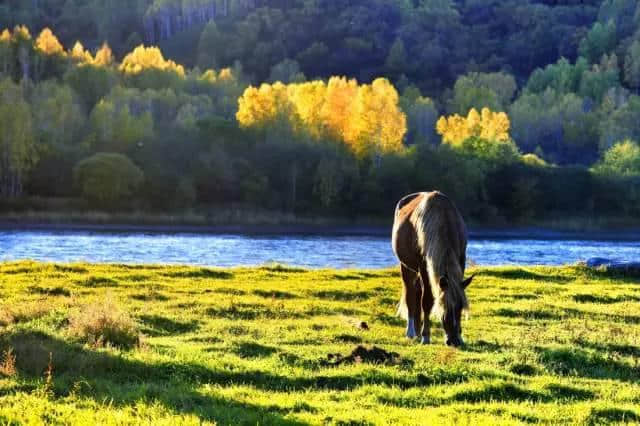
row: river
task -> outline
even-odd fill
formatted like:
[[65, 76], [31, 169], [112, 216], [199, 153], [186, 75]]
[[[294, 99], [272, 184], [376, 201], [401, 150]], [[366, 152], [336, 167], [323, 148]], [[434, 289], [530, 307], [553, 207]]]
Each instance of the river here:
[[[388, 267], [398, 264], [390, 247], [389, 238], [384, 236], [278, 235], [209, 234], [201, 233], [173, 233], [24, 230], [0, 230], [0, 259], [5, 261], [28, 259], [57, 262], [125, 263], [138, 264], [182, 264], [224, 267], [261, 265], [275, 263], [312, 268], [379, 268]], [[602, 257], [624, 261], [640, 260], [640, 240], [611, 241], [603, 240], [519, 238], [483, 238], [471, 237], [468, 249], [468, 260], [479, 265], [557, 265], [570, 264], [593, 257]]]

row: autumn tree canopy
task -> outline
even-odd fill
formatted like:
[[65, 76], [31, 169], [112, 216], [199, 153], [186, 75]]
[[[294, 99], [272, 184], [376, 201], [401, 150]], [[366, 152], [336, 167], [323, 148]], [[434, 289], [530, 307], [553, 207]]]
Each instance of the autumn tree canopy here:
[[466, 140], [473, 137], [493, 141], [505, 141], [509, 140], [510, 120], [506, 113], [502, 112], [494, 112], [487, 108], [483, 108], [479, 114], [475, 108], [471, 108], [466, 118], [457, 114], [448, 117], [442, 116], [437, 123], [437, 131], [442, 137], [444, 142], [454, 145], [460, 144]]
[[341, 140], [354, 152], [360, 156], [373, 153], [400, 151], [407, 130], [406, 115], [400, 110], [398, 92], [387, 79], [376, 79], [370, 84], [359, 85], [356, 80], [348, 80], [343, 77], [331, 77], [327, 83], [320, 81], [286, 84], [278, 82], [271, 84], [263, 84], [257, 88], [252, 86], [246, 89], [239, 101], [239, 106], [236, 118], [241, 126], [247, 128], [258, 128], [267, 126], [280, 118], [288, 121], [292, 128], [305, 132], [317, 139], [325, 137]]

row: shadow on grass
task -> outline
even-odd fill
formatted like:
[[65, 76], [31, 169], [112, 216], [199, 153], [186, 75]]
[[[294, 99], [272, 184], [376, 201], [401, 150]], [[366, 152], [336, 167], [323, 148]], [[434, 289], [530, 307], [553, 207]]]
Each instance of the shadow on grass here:
[[589, 279], [616, 279], [616, 284], [620, 284], [620, 282], [627, 284], [638, 284], [638, 277], [640, 277], [640, 273], [636, 270], [626, 271], [621, 269], [609, 268], [591, 268], [584, 266], [578, 266], [574, 269]]
[[[195, 415], [203, 420], [216, 422], [223, 425], [248, 424], [268, 424], [301, 425], [299, 421], [285, 418], [293, 409], [271, 406], [267, 407], [241, 402], [228, 398], [201, 394], [196, 389], [204, 383], [213, 383], [225, 385], [231, 382], [243, 382], [242, 375], [238, 380], [232, 372], [216, 372], [195, 364], [160, 363], [149, 364], [104, 352], [96, 352], [75, 344], [69, 343], [39, 332], [22, 332], [0, 337], [2, 348], [13, 347], [16, 355], [18, 373], [24, 376], [41, 377], [47, 367], [51, 353], [53, 368], [53, 390], [57, 397], [68, 396], [72, 390], [79, 397], [90, 398], [99, 402], [108, 400], [117, 406], [133, 406], [137, 403], [150, 400], [156, 401], [175, 413]], [[269, 378], [262, 378], [263, 385], [269, 383]], [[80, 381], [87, 386], [73, 386]]]
[[493, 311], [494, 315], [510, 318], [520, 318], [532, 320], [559, 320], [563, 318], [561, 315], [554, 312], [543, 310], [527, 310], [521, 309], [501, 308]]
[[146, 334], [153, 337], [174, 335], [179, 334], [183, 334], [195, 331], [199, 328], [199, 322], [195, 320], [187, 321], [184, 322], [157, 315], [142, 315], [138, 317], [144, 326], [143, 331]]
[[591, 354], [582, 350], [570, 348], [535, 348], [539, 355], [540, 362], [552, 373], [562, 375], [583, 377], [597, 379], [612, 379], [626, 381], [635, 381], [640, 380], [640, 370], [634, 368], [623, 362], [618, 361], [595, 354]]
[[309, 272], [305, 269], [293, 267], [289, 267], [284, 265], [274, 264], [276, 265], [270, 265], [261, 267], [260, 270], [271, 272], [280, 273], [304, 273]]
[[502, 402], [523, 402], [527, 401], [542, 402], [553, 402], [559, 400], [590, 400], [594, 398], [595, 394], [588, 390], [555, 384], [551, 384], [545, 387], [544, 391], [537, 391], [526, 389], [510, 383], [503, 383], [501, 384], [490, 384], [481, 389], [464, 391], [455, 394], [452, 398], [455, 401], [461, 401], [475, 403], [495, 401]]
[[286, 300], [298, 298], [298, 296], [292, 293], [287, 292], [283, 291], [273, 290], [256, 290], [252, 293], [263, 298], [276, 299], [281, 299]]
[[163, 294], [158, 292], [152, 291], [153, 292], [136, 294], [130, 296], [130, 298], [135, 300], [142, 301], [168, 301], [169, 297]]
[[283, 306], [269, 306], [258, 304], [238, 303], [234, 303], [222, 308], [218, 306], [209, 308], [204, 312], [209, 316], [219, 318], [241, 320], [272, 319], [297, 319], [306, 317], [308, 315], [287, 309]]
[[324, 291], [320, 291], [312, 293], [312, 296], [321, 299], [335, 301], [350, 301], [365, 300], [370, 299], [371, 295], [369, 292], [359, 291], [361, 292], [353, 291], [329, 290]]
[[221, 279], [232, 279], [234, 275], [230, 272], [215, 270], [204, 268], [199, 268], [201, 269], [190, 270], [172, 271], [163, 273], [162, 275], [167, 277], [174, 278], [198, 278]]
[[478, 272], [478, 276], [487, 276], [504, 279], [515, 280], [519, 280], [523, 279], [528, 280], [536, 280], [546, 282], [561, 283], [565, 283], [573, 281], [572, 277], [550, 274], [543, 274], [536, 272], [530, 271], [520, 268], [508, 268], [510, 269], [490, 270], [486, 270]]
[[561, 321], [570, 318], [576, 318], [596, 320], [613, 323], [640, 324], [640, 316], [636, 315], [607, 314], [590, 312], [569, 308], [564, 308], [558, 312], [542, 309], [533, 310], [529, 309], [521, 309], [501, 308], [493, 311], [493, 315], [511, 318], [520, 318], [528, 320], [546, 320]]
[[[213, 369], [196, 363], [184, 362], [144, 362], [105, 351], [95, 351], [76, 343], [67, 342], [44, 333], [32, 331], [22, 331], [0, 336], [0, 350], [13, 347], [19, 374], [41, 377], [48, 365], [50, 352], [52, 356], [57, 393], [63, 395], [68, 392], [71, 385], [82, 378], [93, 384], [90, 388], [94, 390], [103, 389], [109, 395], [98, 395], [102, 401], [105, 396], [116, 401], [121, 400], [126, 393], [120, 393], [116, 386], [121, 385], [129, 387], [139, 385], [142, 393], [151, 384], [161, 384], [162, 394], [153, 396], [161, 400], [170, 400], [173, 386], [197, 388], [203, 384], [226, 386], [230, 384], [251, 386], [266, 391], [300, 391], [312, 388], [331, 390], [345, 390], [373, 384], [409, 388], [437, 384], [460, 383], [468, 381], [468, 373], [463, 371], [456, 372], [439, 369], [412, 377], [408, 376], [394, 376], [379, 370], [356, 373], [303, 376], [284, 376], [265, 371]], [[255, 350], [264, 352], [272, 350], [263, 347]], [[107, 381], [113, 386], [104, 386]], [[127, 404], [135, 401], [120, 401]]]
[[392, 326], [404, 326], [406, 325], [406, 321], [396, 316], [394, 316], [384, 313], [380, 313], [375, 316], [375, 321], [378, 321], [384, 324]]
[[577, 294], [572, 296], [573, 300], [579, 303], [585, 303], [608, 304], [618, 303], [621, 302], [640, 301], [640, 297], [632, 296], [624, 296], [612, 297], [604, 295], [581, 294]]
[[95, 288], [110, 287], [115, 287], [119, 285], [118, 281], [111, 278], [105, 277], [91, 276], [84, 280], [79, 280], [75, 282], [78, 285], [85, 287]]
[[208, 293], [223, 294], [237, 296], [245, 295], [246, 291], [240, 289], [228, 288], [218, 288], [216, 289], [208, 289], [203, 292]]
[[273, 354], [279, 352], [276, 348], [252, 342], [242, 342], [234, 345], [232, 352], [242, 358], [264, 358], [268, 357]]
[[64, 296], [68, 297], [71, 296], [71, 292], [67, 289], [61, 286], [55, 287], [49, 287], [49, 288], [37, 286], [32, 286], [34, 287], [29, 287], [28, 291], [31, 293], [36, 294], [50, 296]]
[[503, 350], [503, 346], [495, 342], [490, 342], [483, 340], [479, 340], [475, 341], [470, 341], [460, 349], [464, 351], [481, 353], [484, 352], [499, 352]]
[[625, 344], [603, 343], [588, 341], [582, 338], [574, 339], [574, 343], [580, 347], [592, 349], [607, 353], [617, 353], [622, 355], [635, 357], [640, 359], [640, 347], [632, 345]]
[[84, 273], [88, 273], [88, 269], [85, 268], [85, 267], [69, 265], [57, 265], [57, 264], [53, 266], [55, 270], [60, 272], [73, 273], [83, 274]]
[[640, 422], [640, 415], [636, 414], [634, 411], [616, 408], [608, 408], [604, 409], [592, 409], [586, 421], [586, 424], [591, 425], [598, 425], [610, 423], [623, 423], [627, 424]]

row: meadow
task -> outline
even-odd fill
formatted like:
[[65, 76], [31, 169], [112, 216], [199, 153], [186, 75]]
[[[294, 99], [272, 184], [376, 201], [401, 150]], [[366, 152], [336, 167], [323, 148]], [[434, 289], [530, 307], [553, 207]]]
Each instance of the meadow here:
[[394, 316], [400, 288], [398, 270], [306, 270], [276, 266], [225, 270], [193, 267], [66, 264], [15, 262], [0, 264], [0, 423], [5, 424], [278, 424], [291, 425], [314, 424], [358, 425], [373, 424], [639, 424], [640, 420], [640, 290], [639, 278], [576, 266], [545, 268], [474, 268], [477, 277], [468, 292], [472, 310], [462, 326], [467, 345], [461, 349], [445, 347], [440, 325], [432, 325], [432, 345], [422, 346], [404, 337], [404, 323]]

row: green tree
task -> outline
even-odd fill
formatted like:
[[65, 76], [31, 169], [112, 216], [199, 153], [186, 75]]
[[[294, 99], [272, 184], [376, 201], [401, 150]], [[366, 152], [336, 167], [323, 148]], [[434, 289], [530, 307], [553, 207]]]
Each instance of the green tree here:
[[628, 139], [615, 144], [604, 153], [601, 160], [594, 166], [594, 172], [613, 177], [619, 177], [640, 176], [640, 145], [636, 142]]
[[407, 71], [407, 53], [402, 39], [397, 38], [391, 47], [389, 51], [388, 55], [386, 59], [385, 66], [389, 71], [395, 75], [398, 75], [402, 73]]
[[614, 49], [617, 40], [615, 23], [611, 19], [605, 24], [598, 22], [592, 27], [580, 44], [579, 51], [580, 55], [586, 58], [591, 63], [597, 63], [603, 55], [610, 52]]
[[110, 207], [135, 194], [142, 183], [144, 178], [143, 172], [125, 155], [114, 153], [98, 153], [79, 162], [73, 170], [74, 180], [79, 189], [82, 196], [99, 207]]
[[273, 83], [280, 81], [285, 84], [294, 83], [299, 83], [305, 81], [306, 79], [305, 75], [303, 74], [297, 61], [289, 59], [285, 59], [272, 67], [270, 74], [269, 81]]
[[25, 174], [37, 163], [37, 155], [32, 120], [31, 108], [24, 98], [22, 87], [15, 84], [9, 79], [0, 80], [0, 196], [7, 197], [14, 197], [22, 194]]
[[637, 93], [640, 89], [640, 40], [636, 40], [629, 46], [624, 65], [624, 80], [630, 88], [636, 90]]

